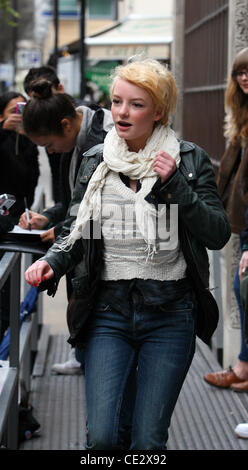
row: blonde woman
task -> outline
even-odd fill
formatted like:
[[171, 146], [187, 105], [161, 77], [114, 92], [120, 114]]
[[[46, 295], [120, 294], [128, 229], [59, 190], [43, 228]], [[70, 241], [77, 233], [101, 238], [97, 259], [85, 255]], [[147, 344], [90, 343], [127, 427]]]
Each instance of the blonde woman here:
[[244, 313], [240, 298], [240, 281], [245, 270], [248, 265], [248, 243], [246, 213], [248, 198], [248, 95], [248, 47], [238, 53], [234, 61], [231, 73], [229, 78], [225, 96], [226, 119], [225, 134], [229, 141], [227, 149], [222, 158], [217, 181], [220, 195], [226, 209], [232, 232], [240, 235], [242, 256], [234, 278], [234, 289], [240, 313], [241, 339], [241, 346], [239, 355], [236, 364], [226, 370], [206, 374], [204, 378], [209, 384], [221, 388], [229, 388], [238, 392], [248, 392], [248, 350], [245, 339], [244, 328]]
[[[82, 316], [89, 310], [87, 329], [78, 317], [71, 329], [69, 342], [85, 342], [87, 421], [87, 449], [161, 449], [165, 449], [171, 417], [179, 394], [194, 354], [196, 333], [207, 343], [216, 327], [218, 314], [215, 303], [208, 289], [208, 262], [206, 249], [220, 249], [229, 239], [230, 229], [217, 191], [213, 169], [206, 153], [194, 144], [178, 141], [169, 124], [169, 116], [175, 109], [177, 93], [175, 82], [170, 72], [156, 60], [133, 60], [116, 68], [111, 87], [112, 113], [115, 127], [107, 134], [104, 144], [102, 162], [97, 149], [95, 158], [96, 164], [101, 161], [96, 170], [92, 170], [93, 149], [83, 157], [73, 200], [83, 196], [74, 226], [66, 238], [62, 237], [49, 251], [46, 256], [34, 263], [26, 272], [26, 280], [31, 284], [45, 280], [53, 280], [56, 286], [60, 277], [82, 258], [81, 299], [84, 306]], [[126, 412], [132, 411], [130, 443], [123, 443], [121, 432]], [[135, 396], [128, 403], [130, 378], [137, 369]], [[101, 237], [90, 237], [87, 225], [92, 229], [95, 222], [100, 225]]]

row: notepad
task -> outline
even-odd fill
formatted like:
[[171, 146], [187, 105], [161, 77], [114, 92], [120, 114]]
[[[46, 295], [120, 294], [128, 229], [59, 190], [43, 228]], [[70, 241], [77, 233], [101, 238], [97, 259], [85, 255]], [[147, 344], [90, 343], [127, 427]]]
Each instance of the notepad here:
[[26, 235], [40, 235], [46, 231], [47, 230], [43, 230], [33, 229], [32, 230], [24, 229], [22, 228], [17, 225], [16, 224], [12, 230], [8, 232], [9, 234]]
[[9, 251], [13, 251], [26, 252], [41, 255], [45, 254], [48, 249], [52, 244], [48, 242], [43, 242], [40, 235], [47, 230], [41, 230], [33, 229], [35, 230], [22, 229], [16, 224], [12, 230], [0, 236], [0, 250]]

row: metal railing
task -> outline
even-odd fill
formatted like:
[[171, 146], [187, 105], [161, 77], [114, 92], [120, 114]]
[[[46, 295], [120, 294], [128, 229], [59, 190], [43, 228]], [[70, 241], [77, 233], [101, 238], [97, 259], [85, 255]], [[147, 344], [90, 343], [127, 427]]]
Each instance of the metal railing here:
[[[30, 392], [30, 386], [32, 358], [38, 347], [38, 341], [39, 333], [42, 322], [42, 296], [39, 294], [36, 306], [36, 312], [26, 317], [21, 326], [20, 323], [20, 307], [21, 295], [25, 295], [29, 288], [28, 284], [25, 282], [23, 274], [27, 266], [31, 264], [33, 260], [33, 256], [27, 253], [13, 252], [5, 252], [0, 261], [0, 292], [9, 277], [10, 277], [10, 310], [9, 325], [10, 331], [9, 354], [9, 367], [0, 367], [0, 382], [3, 384], [0, 392], [0, 444], [4, 444], [8, 449], [18, 449], [18, 423], [20, 388], [20, 377], [24, 382], [26, 391]], [[44, 207], [44, 193], [42, 187], [37, 187], [34, 204], [31, 209], [40, 212]]]

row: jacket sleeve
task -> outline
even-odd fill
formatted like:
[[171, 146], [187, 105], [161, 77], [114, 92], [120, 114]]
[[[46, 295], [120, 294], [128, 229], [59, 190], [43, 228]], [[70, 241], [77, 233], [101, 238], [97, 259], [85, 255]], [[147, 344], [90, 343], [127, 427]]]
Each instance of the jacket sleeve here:
[[242, 252], [248, 250], [248, 208], [247, 206], [245, 216], [246, 226], [242, 232], [241, 235]]
[[[15, 159], [15, 171], [17, 171], [17, 164], [18, 168], [19, 176], [23, 171], [22, 181], [24, 192], [28, 193], [32, 193], [37, 185], [40, 172], [39, 169], [39, 160], [38, 156], [39, 154], [37, 146], [30, 141], [26, 136], [22, 135], [19, 137], [21, 141], [20, 145], [21, 153], [19, 157]], [[22, 170], [20, 167], [22, 164]]]
[[[223, 205], [218, 194], [214, 171], [208, 155], [199, 147], [195, 146], [195, 150], [193, 154], [195, 174], [189, 173], [189, 181], [183, 173], [178, 168], [169, 180], [162, 184], [160, 178], [154, 185], [151, 192], [147, 197], [148, 202], [156, 202], [158, 204], [177, 204], [179, 207], [179, 219], [199, 242], [209, 249], [216, 250], [221, 249], [226, 244], [230, 237], [231, 231]], [[186, 154], [184, 158], [189, 158]]]
[[[82, 239], [75, 241], [75, 243], [69, 251], [58, 251], [53, 245], [41, 259], [47, 261], [54, 271], [56, 282], [66, 273], [73, 269], [83, 258], [85, 250], [83, 246]], [[58, 236], [56, 236], [56, 243], [60, 244], [65, 237], [69, 235], [72, 225], [75, 221], [79, 205], [84, 195], [86, 187], [81, 182], [84, 165], [82, 163], [79, 169], [75, 186], [73, 193], [72, 199], [69, 205], [66, 216], [60, 229]]]
[[62, 203], [63, 202], [57, 202], [55, 205], [49, 208], [42, 212], [42, 215], [46, 216], [48, 218], [50, 226], [53, 226], [63, 221], [66, 215], [66, 211]]

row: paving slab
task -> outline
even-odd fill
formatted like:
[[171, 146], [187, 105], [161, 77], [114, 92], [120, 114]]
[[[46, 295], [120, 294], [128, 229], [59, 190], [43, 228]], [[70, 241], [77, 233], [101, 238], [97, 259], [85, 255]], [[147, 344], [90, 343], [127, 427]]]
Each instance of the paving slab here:
[[[228, 390], [220, 390], [209, 385], [203, 380], [203, 375], [211, 370], [219, 370], [220, 366], [208, 347], [199, 340], [195, 356], [175, 409], [172, 419], [169, 433], [168, 450], [248, 450], [248, 440], [238, 439], [234, 433], [235, 426], [241, 422], [248, 422], [248, 394], [242, 394], [242, 401], [239, 394]], [[66, 340], [65, 335], [51, 335], [48, 349], [43, 377], [33, 377], [30, 400], [34, 408], [34, 415], [41, 425], [41, 433], [40, 437], [24, 442], [20, 448], [24, 450], [84, 450], [86, 416], [85, 405], [84, 376], [67, 376], [52, 374], [51, 365], [55, 362], [64, 362], [68, 357], [70, 347]]]

